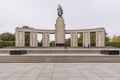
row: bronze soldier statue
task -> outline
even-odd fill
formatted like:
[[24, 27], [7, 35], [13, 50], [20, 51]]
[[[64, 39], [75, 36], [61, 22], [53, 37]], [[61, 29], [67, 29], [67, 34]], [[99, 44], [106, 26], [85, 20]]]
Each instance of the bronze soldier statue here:
[[63, 10], [61, 6], [59, 4], [57, 9], [58, 13], [58, 16], [61, 17], [62, 17], [63, 13]]

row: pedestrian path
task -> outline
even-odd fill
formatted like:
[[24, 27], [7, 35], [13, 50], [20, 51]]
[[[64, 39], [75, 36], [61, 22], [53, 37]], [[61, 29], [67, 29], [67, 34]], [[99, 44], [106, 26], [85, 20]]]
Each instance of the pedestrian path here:
[[0, 63], [0, 80], [120, 80], [120, 63]]

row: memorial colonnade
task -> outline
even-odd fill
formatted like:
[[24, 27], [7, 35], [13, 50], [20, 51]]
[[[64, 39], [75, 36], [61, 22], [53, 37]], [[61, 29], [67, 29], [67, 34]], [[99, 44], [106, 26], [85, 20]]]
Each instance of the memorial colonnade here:
[[[25, 32], [29, 32], [30, 34], [30, 47], [38, 47], [38, 42], [37, 35], [38, 33], [42, 33], [43, 34], [42, 37], [43, 43], [43, 47], [50, 47], [50, 43], [49, 42], [50, 38], [49, 34], [54, 33], [52, 34], [56, 34], [56, 31], [54, 30], [43, 30], [39, 29], [27, 28], [16, 28], [15, 39], [17, 40], [15, 40], [16, 42], [15, 43], [16, 47], [25, 47]], [[95, 32], [96, 34], [96, 47], [104, 47], [105, 45], [105, 29], [103, 28], [97, 28], [93, 29], [82, 29], [78, 30], [80, 29], [76, 30], [65, 30], [65, 34], [69, 34], [67, 33], [71, 34], [71, 47], [78, 47], [78, 40], [77, 42], [78, 38], [78, 33], [82, 33], [83, 35], [83, 47], [88, 47], [90, 44], [90, 34], [91, 32]]]

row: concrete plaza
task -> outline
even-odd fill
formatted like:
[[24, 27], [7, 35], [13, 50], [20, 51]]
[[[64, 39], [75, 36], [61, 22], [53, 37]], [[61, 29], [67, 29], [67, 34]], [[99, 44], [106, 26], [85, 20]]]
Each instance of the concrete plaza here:
[[120, 80], [120, 63], [0, 63], [0, 80]]

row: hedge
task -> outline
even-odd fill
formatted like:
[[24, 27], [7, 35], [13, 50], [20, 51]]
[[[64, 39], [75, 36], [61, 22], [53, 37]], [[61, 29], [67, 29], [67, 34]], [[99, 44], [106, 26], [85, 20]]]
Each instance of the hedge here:
[[[120, 48], [120, 42], [106, 42], [105, 44], [106, 48], [108, 46]], [[91, 46], [96, 46], [96, 43], [91, 43]], [[78, 46], [82, 46], [83, 44], [82, 43], [78, 43]]]
[[15, 46], [15, 41], [0, 41], [0, 48], [6, 47], [9, 46]]
[[107, 42], [106, 41], [105, 46], [110, 46], [120, 48], [120, 42]]
[[91, 43], [90, 47], [91, 46], [96, 46], [96, 43]]
[[78, 43], [78, 46], [82, 46], [84, 44], [82, 43]]
[[55, 43], [50, 43], [50, 46], [55, 46]]
[[[15, 46], [15, 41], [0, 41], [0, 48], [1, 48], [9, 46]], [[106, 41], [105, 46], [108, 46], [120, 48], [120, 42], [107, 42]], [[41, 47], [42, 47], [42, 43], [40, 42], [38, 42], [38, 46]], [[78, 46], [82, 46], [82, 43], [78, 43]], [[26, 46], [29, 46], [29, 43], [25, 43]], [[95, 46], [95, 43], [92, 43], [91, 46]], [[55, 46], [55, 44], [50, 44], [50, 46]], [[66, 44], [69, 46], [70, 46], [70, 44]]]
[[30, 46], [30, 43], [29, 42], [25, 42], [25, 46]]
[[38, 42], [38, 46], [41, 47], [42, 47], [42, 43], [40, 42]]
[[[83, 46], [83, 43], [78, 43], [79, 48], [81, 46]], [[96, 46], [96, 43], [91, 43], [90, 46]]]

